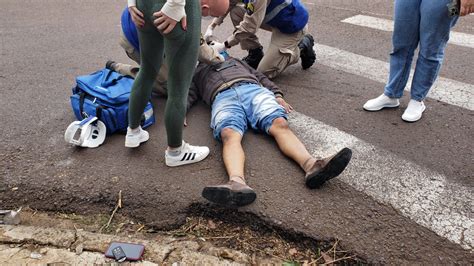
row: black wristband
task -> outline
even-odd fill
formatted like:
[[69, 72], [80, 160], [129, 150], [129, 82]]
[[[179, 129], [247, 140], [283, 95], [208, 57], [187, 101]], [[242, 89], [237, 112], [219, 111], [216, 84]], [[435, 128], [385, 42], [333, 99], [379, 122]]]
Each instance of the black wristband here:
[[224, 43], [224, 46], [228, 49], [232, 48], [231, 47], [228, 42], [227, 39]]

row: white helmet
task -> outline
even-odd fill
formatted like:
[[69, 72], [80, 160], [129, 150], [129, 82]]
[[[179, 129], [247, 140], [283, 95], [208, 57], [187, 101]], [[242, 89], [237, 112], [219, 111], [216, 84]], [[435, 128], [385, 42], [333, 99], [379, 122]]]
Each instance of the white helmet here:
[[83, 147], [96, 148], [104, 142], [106, 134], [106, 128], [105, 124], [96, 117], [92, 116], [86, 118], [81, 121], [75, 121], [68, 126], [65, 133], [65, 141], [74, 145]]

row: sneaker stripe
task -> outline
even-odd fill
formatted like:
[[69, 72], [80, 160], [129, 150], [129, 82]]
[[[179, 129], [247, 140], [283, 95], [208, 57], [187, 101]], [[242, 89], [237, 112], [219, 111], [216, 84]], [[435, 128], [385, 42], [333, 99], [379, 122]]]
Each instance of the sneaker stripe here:
[[192, 159], [190, 160], [194, 160], [196, 155], [196, 153], [193, 153]]
[[186, 159], [188, 161], [189, 161], [191, 157], [193, 154], [194, 153], [189, 153]]
[[180, 161], [184, 161], [188, 153], [185, 153]]

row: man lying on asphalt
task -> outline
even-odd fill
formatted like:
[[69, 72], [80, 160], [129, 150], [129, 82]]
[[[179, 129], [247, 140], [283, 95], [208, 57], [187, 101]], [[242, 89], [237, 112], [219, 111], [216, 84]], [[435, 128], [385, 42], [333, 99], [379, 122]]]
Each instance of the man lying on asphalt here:
[[241, 60], [227, 56], [226, 62], [210, 64], [201, 63], [197, 66], [188, 100], [192, 103], [199, 98], [211, 106], [212, 113], [211, 126], [215, 138], [223, 142], [223, 158], [229, 181], [224, 184], [205, 187], [202, 193], [203, 197], [214, 203], [230, 206], [243, 206], [251, 203], [257, 198], [254, 190], [246, 184], [244, 173], [245, 156], [241, 143], [242, 138], [249, 125], [254, 129], [264, 132], [274, 137], [281, 151], [287, 156], [296, 161], [305, 173], [306, 185], [311, 189], [318, 188], [327, 181], [341, 174], [348, 164], [353, 152], [348, 148], [343, 149], [333, 156], [321, 159], [315, 158], [309, 153], [303, 144], [294, 134], [289, 127], [287, 120], [287, 115], [293, 108], [283, 99], [283, 95], [277, 86], [264, 75], [258, 72]]

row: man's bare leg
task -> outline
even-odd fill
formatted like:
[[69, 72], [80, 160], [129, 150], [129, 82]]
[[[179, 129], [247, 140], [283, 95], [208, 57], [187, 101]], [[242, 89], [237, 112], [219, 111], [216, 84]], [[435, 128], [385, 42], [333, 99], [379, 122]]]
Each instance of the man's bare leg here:
[[223, 158], [225, 167], [230, 179], [234, 177], [234, 181], [245, 184], [244, 172], [245, 156], [241, 143], [242, 137], [238, 132], [230, 128], [224, 128], [221, 132], [221, 137], [223, 145]]
[[[312, 164], [317, 160], [311, 156], [304, 145], [291, 130], [286, 119], [284, 118], [276, 118], [273, 122], [270, 128], [269, 132], [275, 139], [280, 149], [284, 154], [292, 159], [299, 164], [302, 169], [307, 172]], [[305, 168], [305, 164], [307, 165]]]
[[256, 198], [255, 192], [246, 184], [244, 174], [245, 155], [241, 144], [242, 136], [236, 131], [230, 128], [224, 128], [221, 132], [221, 137], [223, 144], [223, 157], [226, 170], [229, 176], [229, 180], [226, 184], [205, 187], [202, 193], [202, 196], [212, 202], [223, 205], [230, 206], [243, 206], [252, 203]]
[[351, 158], [352, 152], [349, 148], [344, 148], [335, 155], [328, 158], [318, 159], [311, 156], [304, 145], [291, 130], [285, 118], [276, 118], [273, 122], [269, 130], [269, 132], [275, 139], [280, 149], [284, 154], [292, 159], [299, 164], [306, 174], [306, 185], [311, 188], [318, 188], [328, 180], [337, 176], [343, 171], [348, 164]]

